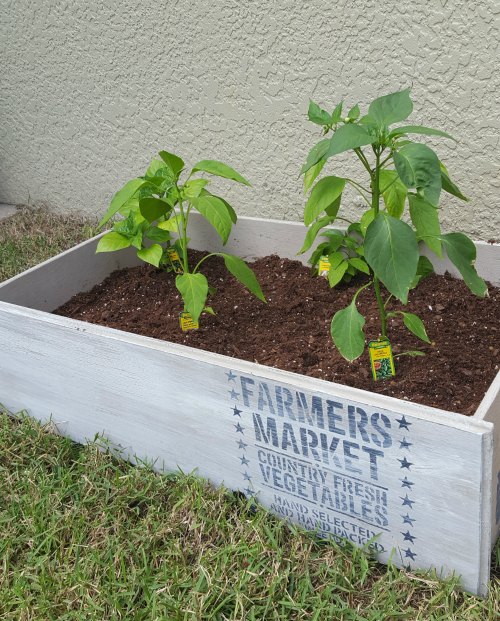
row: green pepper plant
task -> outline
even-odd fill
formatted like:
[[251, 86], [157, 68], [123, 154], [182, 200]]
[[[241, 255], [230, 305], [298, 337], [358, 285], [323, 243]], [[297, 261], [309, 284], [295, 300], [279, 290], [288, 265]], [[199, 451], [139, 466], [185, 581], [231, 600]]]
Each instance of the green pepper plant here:
[[[209, 183], [209, 179], [193, 177], [196, 173], [206, 173], [231, 180], [249, 186], [249, 182], [233, 168], [214, 160], [202, 160], [195, 165], [182, 182], [181, 177], [185, 169], [184, 161], [178, 156], [166, 151], [159, 151], [160, 159], [153, 159], [144, 176], [133, 179], [125, 184], [114, 196], [107, 211], [99, 224], [102, 228], [118, 213], [124, 218], [114, 222], [112, 229], [100, 239], [96, 252], [114, 251], [132, 246], [137, 249], [137, 255], [140, 259], [157, 267], [177, 271], [176, 286], [182, 296], [185, 311], [197, 322], [202, 312], [214, 313], [212, 309], [206, 306], [207, 295], [216, 291], [209, 286], [207, 279], [200, 269], [208, 257], [217, 255], [222, 257], [228, 270], [232, 274], [260, 300], [266, 301], [255, 274], [240, 257], [221, 252], [207, 254], [192, 268], [189, 263], [188, 252], [188, 227], [190, 214], [195, 209], [213, 226], [225, 244], [237, 219], [235, 211], [226, 200], [209, 192], [206, 187]], [[173, 263], [171, 258], [173, 249], [178, 263]]]
[[[388, 338], [388, 318], [398, 316], [412, 333], [423, 341], [430, 342], [423, 323], [416, 314], [391, 309], [390, 304], [394, 298], [407, 305], [409, 292], [420, 279], [432, 271], [432, 263], [420, 253], [423, 244], [440, 258], [444, 250], [472, 292], [479, 297], [487, 296], [487, 287], [474, 268], [476, 250], [472, 241], [462, 233], [442, 234], [439, 219], [439, 201], [442, 190], [463, 201], [468, 200], [449, 176], [448, 170], [430, 146], [410, 139], [415, 134], [454, 139], [446, 132], [419, 125], [392, 126], [406, 120], [414, 110], [409, 89], [376, 98], [369, 106], [367, 115], [361, 116], [358, 104], [343, 115], [343, 103], [338, 104], [331, 114], [311, 101], [308, 114], [310, 120], [323, 128], [323, 139], [312, 148], [302, 169], [305, 191], [310, 191], [304, 212], [304, 223], [309, 226], [301, 253], [309, 251], [320, 231], [337, 221], [349, 223], [346, 231], [325, 229], [326, 240], [313, 253], [311, 261], [315, 266], [322, 254], [328, 256], [330, 267], [328, 274], [330, 285], [335, 286], [362, 271], [369, 276], [368, 282], [357, 290], [350, 305], [334, 314], [331, 324], [331, 336], [340, 353], [348, 360], [354, 360], [363, 353], [365, 345], [364, 318], [357, 309], [356, 300], [363, 289], [371, 288], [377, 301], [380, 323], [380, 337]], [[334, 175], [322, 177], [310, 190], [329, 158], [348, 151], [354, 152], [366, 174], [366, 182]], [[352, 222], [339, 216], [342, 194], [347, 185], [352, 186], [368, 206], [359, 221]], [[402, 219], [407, 204], [410, 224]]]

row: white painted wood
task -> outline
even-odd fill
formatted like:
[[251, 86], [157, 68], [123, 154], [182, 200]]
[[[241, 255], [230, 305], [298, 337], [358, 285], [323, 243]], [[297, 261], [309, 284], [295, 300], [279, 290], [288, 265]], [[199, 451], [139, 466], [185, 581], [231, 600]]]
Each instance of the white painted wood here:
[[[462, 576], [464, 587], [475, 593], [486, 593], [493, 532], [498, 532], [493, 518], [497, 491], [492, 477], [500, 468], [499, 428], [500, 374], [473, 418], [247, 362], [48, 314], [73, 294], [97, 284], [114, 269], [138, 263], [133, 251], [95, 255], [97, 237], [0, 285], [0, 401], [12, 411], [23, 409], [43, 421], [52, 417], [60, 432], [82, 442], [100, 432], [129, 459], [154, 460], [158, 469], [197, 470], [199, 474], [234, 489], [251, 490], [265, 506], [284, 517], [313, 529], [321, 521], [323, 533], [345, 534], [363, 544], [376, 532], [379, 559], [413, 567], [434, 567], [444, 575], [454, 571]], [[305, 228], [297, 223], [241, 218], [225, 250], [248, 258], [273, 253], [292, 259], [303, 238]], [[489, 280], [500, 284], [499, 246], [478, 244], [478, 270]], [[190, 232], [192, 247], [214, 251], [222, 249], [212, 228], [195, 215]], [[301, 393], [310, 409], [321, 404], [324, 419], [300, 419], [298, 401]], [[314, 498], [314, 490], [324, 490], [326, 503]], [[276, 445], [271, 432], [275, 425], [279, 440]], [[294, 402], [287, 414], [287, 398]], [[283, 400], [281, 416], [277, 395]]]
[[133, 249], [127, 249], [122, 252], [96, 254], [95, 250], [101, 234], [74, 247], [0, 284], [1, 291], [0, 296], [2, 301], [46, 311], [51, 311], [61, 305], [78, 292], [89, 290], [101, 282], [113, 271], [122, 268], [137, 265], [138, 260]]
[[[0, 300], [34, 308], [51, 311], [80, 291], [88, 290], [100, 282], [114, 270], [140, 264], [133, 249], [95, 255], [95, 249], [100, 235], [19, 275], [0, 285]], [[296, 253], [303, 243], [305, 228], [301, 223], [245, 217], [240, 217], [225, 247], [221, 242], [215, 230], [204, 218], [195, 212], [190, 215], [190, 244], [193, 249], [233, 252], [246, 259], [253, 259], [273, 253], [283, 257], [307, 262], [311, 252], [298, 256]], [[500, 286], [500, 245], [476, 241], [477, 255], [476, 267], [481, 276], [493, 284]], [[447, 258], [442, 260], [428, 253], [438, 274], [448, 272], [459, 275]]]
[[[244, 258], [252, 259], [274, 253], [282, 257], [299, 260], [306, 264], [311, 252], [300, 255], [296, 254], [303, 244], [306, 228], [302, 223], [258, 218], [240, 217], [225, 247], [228, 252], [237, 252]], [[500, 286], [500, 244], [489, 244], [485, 242], [475, 241], [477, 252], [476, 269], [483, 278], [495, 285]], [[192, 247], [203, 250], [220, 251], [224, 248], [212, 226], [199, 214], [193, 212], [190, 233]], [[422, 251], [432, 262], [438, 275], [447, 271], [459, 278], [459, 273], [453, 265], [447, 258], [441, 259], [422, 246]]]
[[475, 415], [477, 419], [484, 420], [490, 422], [494, 425], [493, 444], [494, 442], [494, 451], [491, 480], [491, 493], [492, 497], [491, 506], [492, 547], [500, 535], [500, 372], [496, 377], [482, 401]]
[[[414, 567], [435, 567], [444, 576], [453, 571], [461, 574], [465, 589], [484, 594], [488, 574], [490, 503], [483, 507], [484, 475], [491, 472], [491, 424], [387, 397], [222, 356], [11, 305], [0, 302], [0, 400], [12, 411], [24, 409], [41, 420], [52, 418], [60, 430], [80, 443], [100, 432], [128, 458], [155, 460], [157, 469], [196, 470], [201, 475], [235, 489], [250, 489], [272, 511], [306, 527], [346, 535], [362, 544], [375, 535], [380, 559]], [[323, 418], [300, 420], [296, 391], [303, 393], [311, 417], [312, 404], [322, 404]], [[260, 415], [266, 434], [276, 424], [279, 445], [269, 438], [267, 444], [254, 413]], [[277, 396], [295, 401], [289, 413], [280, 417]], [[329, 449], [314, 455], [314, 437], [321, 444], [324, 433]], [[286, 457], [280, 468], [268, 469], [270, 459]], [[325, 492], [326, 503], [314, 499], [314, 490]], [[304, 454], [302, 435], [309, 441], [308, 454]], [[292, 478], [283, 469], [296, 470]]]

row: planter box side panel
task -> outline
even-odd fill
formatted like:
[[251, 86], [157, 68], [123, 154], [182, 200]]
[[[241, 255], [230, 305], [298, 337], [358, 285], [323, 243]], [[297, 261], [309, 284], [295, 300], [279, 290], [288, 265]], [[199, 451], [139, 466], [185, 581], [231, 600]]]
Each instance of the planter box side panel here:
[[74, 295], [83, 291], [87, 291], [104, 280], [112, 271], [137, 264], [138, 260], [133, 249], [117, 252], [96, 254], [95, 250], [101, 234], [78, 245], [73, 248], [54, 257], [33, 268], [0, 284], [0, 297], [1, 301], [39, 310], [52, 311], [67, 301]]
[[[6, 302], [40, 310], [51, 311], [67, 301], [78, 292], [87, 291], [104, 280], [112, 271], [141, 264], [133, 248], [115, 252], [95, 254], [95, 249], [101, 234], [5, 282], [0, 285], [0, 300]], [[239, 218], [227, 244], [223, 246], [215, 230], [200, 214], [192, 213], [189, 232], [191, 248], [213, 252], [223, 251], [236, 254], [248, 260], [272, 254], [306, 263], [312, 251], [299, 256], [296, 253], [303, 243], [306, 227], [301, 223], [245, 217]], [[493, 284], [500, 285], [500, 246], [476, 242], [478, 256], [476, 266], [480, 274]], [[442, 260], [429, 255], [438, 273], [448, 271], [456, 276], [459, 274], [447, 258]]]
[[[249, 260], [272, 254], [277, 254], [281, 257], [300, 261], [306, 264], [315, 246], [309, 251], [301, 255], [296, 255], [303, 243], [307, 230], [303, 223], [246, 217], [239, 218], [225, 247], [223, 246], [217, 234], [211, 225], [198, 213], [191, 213], [190, 243], [191, 247], [201, 250], [209, 250], [213, 252], [222, 251], [238, 254], [242, 257]], [[479, 241], [475, 242], [477, 254], [475, 265], [478, 272], [482, 277], [496, 286], [500, 286], [500, 244], [492, 244]], [[422, 245], [421, 250], [432, 262], [437, 273], [442, 274], [448, 272], [461, 279], [459, 272], [447, 257], [440, 259], [430, 251]], [[322, 241], [319, 234], [318, 243]]]
[[0, 340], [3, 350], [0, 362], [0, 401], [11, 410], [25, 409], [40, 420], [52, 419], [61, 432], [82, 443], [100, 433], [127, 458], [153, 461], [158, 469], [191, 471], [255, 497], [278, 516], [327, 536], [347, 538], [357, 545], [370, 545], [382, 561], [393, 560], [397, 565], [418, 568], [435, 567], [443, 576], [454, 572], [462, 576], [464, 587], [475, 593], [485, 593], [489, 567], [489, 532], [489, 503], [484, 517], [484, 464], [491, 470], [491, 424], [422, 410], [422, 417], [414, 405], [391, 399], [384, 402], [399, 404], [400, 408], [384, 408], [370, 401], [370, 394], [260, 366], [84, 323], [0, 303]]
[[495, 545], [496, 541], [500, 535], [500, 372], [499, 372], [484, 398], [475, 416], [476, 418], [487, 421], [493, 424], [494, 428], [493, 434], [494, 452], [491, 483], [492, 481], [492, 514], [491, 518], [492, 528], [492, 535], [491, 548]]

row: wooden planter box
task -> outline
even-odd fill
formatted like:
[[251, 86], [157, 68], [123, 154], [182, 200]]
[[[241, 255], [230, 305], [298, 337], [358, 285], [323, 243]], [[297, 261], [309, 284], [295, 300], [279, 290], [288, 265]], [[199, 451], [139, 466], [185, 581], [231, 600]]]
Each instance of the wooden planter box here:
[[[435, 568], [443, 577], [453, 572], [461, 576], [465, 589], [485, 595], [489, 577], [490, 553], [500, 528], [500, 373], [491, 386], [473, 418], [187, 347], [50, 314], [53, 310], [79, 291], [90, 289], [115, 269], [138, 264], [134, 253], [121, 252], [95, 255], [96, 237], [0, 285], [0, 401], [10, 412], [24, 409], [40, 420], [52, 419], [62, 433], [81, 443], [101, 433], [129, 459], [154, 460], [157, 469], [195, 471], [216, 483], [254, 495], [275, 514], [323, 534], [344, 537], [361, 546], [369, 545], [382, 561], [413, 568]], [[292, 259], [303, 241], [304, 228], [300, 223], [241, 218], [226, 248], [248, 258], [275, 253]], [[478, 242], [477, 268], [483, 277], [500, 286], [500, 247]], [[221, 249], [215, 233], [202, 219], [194, 216], [190, 232], [192, 248], [211, 250]], [[437, 271], [452, 270], [446, 260], [435, 264]]]

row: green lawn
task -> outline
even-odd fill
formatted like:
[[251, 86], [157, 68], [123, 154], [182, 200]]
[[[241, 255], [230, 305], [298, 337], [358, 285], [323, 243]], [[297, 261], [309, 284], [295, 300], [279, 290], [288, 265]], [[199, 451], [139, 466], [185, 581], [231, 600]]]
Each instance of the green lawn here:
[[[461, 593], [455, 581], [438, 582], [431, 574], [414, 574], [379, 565], [361, 551], [315, 540], [311, 535], [293, 529], [261, 510], [254, 513], [244, 500], [188, 474], [158, 475], [146, 466], [138, 469], [99, 450], [97, 445], [80, 446], [55, 434], [50, 425], [41, 426], [24, 416], [13, 418], [1, 413], [0, 418], [0, 620], [25, 621], [70, 620], [304, 620], [383, 621], [395, 619], [459, 621], [499, 619], [500, 611], [500, 578], [493, 578], [489, 597], [486, 601]], [[92, 225], [39, 213], [29, 216], [22, 212], [10, 221], [0, 222], [0, 265], [4, 277], [92, 234]], [[500, 559], [500, 546], [497, 542], [496, 557]], [[23, 239], [22, 247], [11, 241]]]

